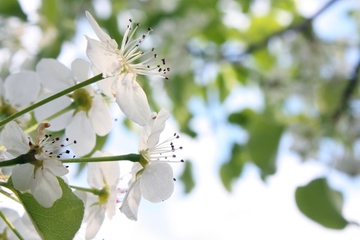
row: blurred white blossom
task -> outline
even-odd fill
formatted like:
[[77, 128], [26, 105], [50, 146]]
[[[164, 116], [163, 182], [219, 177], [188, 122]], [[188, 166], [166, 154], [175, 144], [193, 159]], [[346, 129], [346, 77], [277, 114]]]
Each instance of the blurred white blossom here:
[[[116, 209], [116, 204], [117, 186], [119, 179], [120, 171], [118, 162], [93, 162], [87, 164], [88, 170], [87, 175], [88, 183], [93, 189], [97, 191], [98, 195], [95, 195], [91, 193], [87, 193], [86, 200], [86, 206], [85, 211], [84, 222], [86, 222], [86, 233], [85, 235], [86, 239], [93, 239], [96, 235], [100, 228], [104, 220], [106, 214], [110, 220], [115, 215]], [[92, 157], [97, 157], [110, 156], [110, 154], [97, 151]]]
[[[41, 239], [37, 233], [27, 213], [25, 212], [23, 216], [21, 218], [18, 213], [18, 212], [12, 209], [8, 208], [1, 208], [0, 210], [8, 219], [14, 226], [16, 229], [21, 235], [22, 236], [26, 236], [26, 240], [39, 240]], [[2, 219], [0, 217], [0, 238], [2, 239], [13, 240], [17, 240], [19, 239], [12, 231]]]
[[[30, 105], [38, 96], [40, 91], [40, 82], [36, 73], [33, 71], [22, 70], [22, 71], [9, 75], [4, 81], [0, 78], [0, 120], [9, 116], [15, 113], [19, 110]], [[18, 117], [18, 121], [22, 122], [28, 120], [28, 115]]]

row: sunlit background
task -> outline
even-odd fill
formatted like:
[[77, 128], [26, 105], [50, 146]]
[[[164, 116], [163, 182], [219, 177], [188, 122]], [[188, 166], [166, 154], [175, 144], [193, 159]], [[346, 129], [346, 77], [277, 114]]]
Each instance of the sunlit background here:
[[[130, 221], [120, 212], [110, 221], [106, 221], [96, 239], [207, 239], [328, 239], [360, 239], [360, 227], [349, 223], [341, 229], [327, 228], [305, 216], [298, 208], [295, 197], [296, 189], [320, 177], [325, 177], [330, 187], [342, 193], [344, 198], [342, 214], [345, 219], [360, 223], [360, 206], [359, 89], [358, 85], [359, 73], [353, 77], [360, 60], [360, 2], [356, 0], [298, 0], [221, 0], [133, 1], [87, 0], [81, 1], [21, 0], [21, 8], [27, 19], [15, 7], [0, 11], [1, 34], [0, 49], [1, 79], [22, 68], [33, 69], [39, 59], [46, 57], [56, 58], [67, 66], [77, 57], [86, 59], [86, 36], [96, 38], [84, 15], [85, 10], [90, 11], [106, 31], [119, 42], [129, 19], [142, 23], [143, 31], [149, 25], [155, 30], [143, 45], [144, 50], [154, 46], [171, 67], [170, 80], [141, 78], [139, 82], [149, 94], [149, 100], [154, 110], [165, 107], [173, 114], [161, 137], [165, 138], [176, 132], [181, 135], [179, 144], [185, 148], [178, 154], [188, 163], [174, 163], [175, 191], [171, 198], [159, 204], [154, 204], [142, 199], [137, 222]], [[136, 152], [140, 128], [127, 121], [116, 105], [112, 104], [114, 126], [103, 149], [117, 155]], [[70, 166], [72, 180], [79, 185], [87, 184], [85, 170], [77, 176], [76, 166]], [[126, 188], [132, 163], [121, 163], [122, 188]], [[356, 82], [348, 97], [345, 92], [350, 81]], [[82, 239], [81, 229], [77, 239]]]

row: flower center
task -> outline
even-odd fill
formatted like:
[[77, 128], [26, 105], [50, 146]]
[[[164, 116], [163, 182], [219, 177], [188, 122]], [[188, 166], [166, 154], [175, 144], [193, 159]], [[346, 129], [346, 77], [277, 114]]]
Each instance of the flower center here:
[[107, 184], [106, 186], [105, 186], [100, 190], [96, 192], [97, 196], [98, 194], [99, 204], [103, 205], [101, 204], [106, 204], [110, 196], [110, 190]]
[[10, 105], [5, 102], [6, 101], [1, 100], [0, 113], [0, 119], [4, 119], [16, 113], [18, 111]]
[[143, 150], [145, 151], [140, 151], [141, 156], [140, 159], [139, 163], [141, 164], [144, 169], [149, 163], [149, 162], [150, 161], [146, 160], [150, 158], [148, 150]]
[[82, 88], [80, 89], [78, 89], [71, 95], [74, 101], [73, 104], [77, 112], [78, 111], [84, 111], [87, 113], [90, 109], [92, 105], [92, 97], [88, 91], [86, 89]]
[[42, 147], [37, 145], [30, 145], [29, 143], [30, 149], [28, 152], [29, 153], [24, 154], [23, 157], [25, 161], [25, 163], [29, 163], [35, 166], [35, 168], [34, 172], [37, 170], [35, 169], [42, 167], [43, 163], [42, 161], [38, 160], [35, 156], [42, 153]]

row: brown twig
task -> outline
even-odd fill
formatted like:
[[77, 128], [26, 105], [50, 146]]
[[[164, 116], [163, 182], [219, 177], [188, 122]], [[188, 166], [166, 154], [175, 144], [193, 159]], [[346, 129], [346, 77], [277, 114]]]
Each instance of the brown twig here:
[[333, 121], [336, 123], [343, 112], [347, 109], [349, 100], [357, 85], [360, 77], [360, 58], [359, 60], [350, 79], [349, 78], [348, 83], [343, 93], [341, 102], [340, 102], [339, 106], [334, 113], [332, 117], [333, 117]]

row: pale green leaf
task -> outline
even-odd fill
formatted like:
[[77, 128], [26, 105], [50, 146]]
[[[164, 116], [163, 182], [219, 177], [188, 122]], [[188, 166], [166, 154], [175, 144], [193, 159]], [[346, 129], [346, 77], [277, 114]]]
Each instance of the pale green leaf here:
[[343, 197], [340, 192], [336, 191], [329, 187], [325, 178], [319, 178], [312, 181], [308, 184], [304, 186], [298, 187], [295, 193], [296, 201], [298, 207], [301, 212], [308, 217], [314, 221], [328, 228], [338, 229], [342, 229], [347, 226], [348, 222], [342, 215]]
[[[63, 179], [59, 178], [58, 179], [63, 192], [62, 198], [58, 199], [51, 208], [44, 208], [38, 203], [30, 193], [22, 193], [14, 189], [12, 189], [22, 203], [25, 209], [42, 239], [51, 239], [53, 240], [60, 239], [64, 240], [69, 239], [69, 240], [73, 239], [79, 228], [80, 228], [84, 213], [84, 206], [82, 201], [75, 195], [64, 181]], [[11, 178], [10, 178], [8, 183], [12, 185]]]
[[257, 116], [254, 121], [251, 125], [249, 130], [250, 140], [249, 138], [248, 146], [252, 161], [261, 169], [263, 178], [276, 172], [276, 160], [279, 143], [284, 129], [284, 126], [271, 119], [271, 117], [265, 114]]

